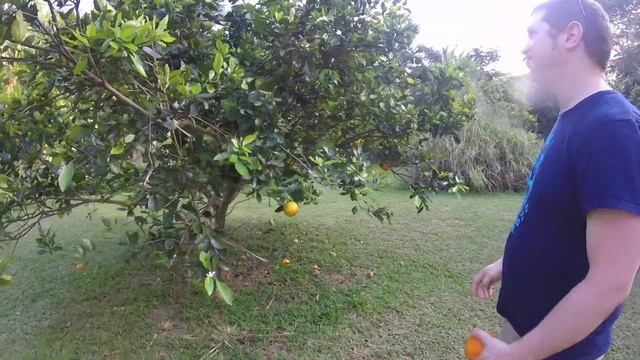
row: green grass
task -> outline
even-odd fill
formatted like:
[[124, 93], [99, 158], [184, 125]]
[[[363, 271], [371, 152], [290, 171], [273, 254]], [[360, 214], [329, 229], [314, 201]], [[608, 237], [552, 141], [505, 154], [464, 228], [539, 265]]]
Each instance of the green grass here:
[[[270, 261], [266, 265], [242, 251], [234, 251], [228, 260], [236, 271], [229, 278], [237, 296], [233, 307], [208, 298], [176, 270], [171, 272], [153, 263], [153, 259], [127, 261], [127, 247], [116, 244], [130, 225], [120, 225], [115, 232], [106, 231], [99, 217], [119, 218], [121, 224], [126, 220], [112, 207], [101, 207], [90, 221], [82, 211], [50, 222], [66, 250], [53, 256], [36, 256], [34, 239], [26, 239], [20, 246], [10, 271], [14, 278], [13, 287], [0, 290], [0, 357], [10, 359], [158, 358], [193, 359], [362, 359], [385, 358], [462, 359], [461, 345], [469, 331], [476, 325], [497, 332], [499, 321], [494, 309], [496, 303], [479, 301], [470, 295], [470, 280], [475, 272], [500, 255], [507, 232], [520, 205], [520, 194], [470, 195], [460, 198], [436, 195], [430, 212], [418, 215], [404, 192], [389, 190], [376, 196], [378, 201], [394, 210], [393, 225], [382, 224], [364, 215], [351, 215], [352, 202], [329, 191], [318, 206], [304, 206], [298, 216], [290, 220], [267, 206], [250, 202], [240, 203], [228, 221], [235, 242]], [[640, 359], [640, 346], [634, 340], [640, 332], [640, 294], [635, 290], [616, 331], [614, 349], [608, 359]], [[73, 247], [84, 237], [95, 240], [99, 250], [88, 259], [86, 271], [74, 270]], [[291, 266], [278, 265], [279, 258], [291, 256]], [[313, 274], [314, 265], [320, 268], [319, 276]], [[276, 227], [270, 226], [268, 219], [275, 218]]]

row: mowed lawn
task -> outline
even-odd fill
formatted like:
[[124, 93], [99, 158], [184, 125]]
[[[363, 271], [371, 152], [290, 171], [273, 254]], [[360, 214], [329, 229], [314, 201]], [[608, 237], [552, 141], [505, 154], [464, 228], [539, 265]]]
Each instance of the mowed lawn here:
[[[100, 207], [90, 220], [86, 217], [90, 208], [78, 210], [70, 217], [49, 220], [65, 250], [54, 255], [36, 255], [33, 237], [22, 242], [9, 272], [14, 276], [14, 286], [0, 291], [0, 357], [6, 359], [202, 359], [463, 359], [462, 345], [468, 333], [477, 325], [497, 333], [499, 324], [494, 301], [484, 302], [471, 297], [470, 283], [475, 271], [498, 258], [522, 198], [519, 194], [436, 196], [429, 212], [417, 215], [405, 191], [390, 189], [374, 196], [379, 203], [389, 206], [395, 214], [392, 225], [382, 224], [363, 214], [351, 215], [352, 202], [328, 190], [318, 206], [303, 206], [299, 215], [292, 219], [273, 213], [274, 207], [252, 201], [239, 204], [227, 222], [231, 240], [270, 261], [265, 264], [240, 249], [231, 251], [228, 260], [235, 272], [225, 275], [237, 295], [233, 307], [205, 296], [202, 290], [183, 276], [187, 266], [179, 264], [170, 269], [154, 263], [153, 257], [128, 260], [129, 247], [118, 244], [125, 231], [135, 228], [113, 207]], [[640, 359], [640, 293], [635, 289], [616, 331], [614, 350], [607, 359]], [[97, 252], [88, 257], [86, 270], [75, 270], [74, 248], [83, 237], [97, 243]], [[120, 219], [114, 231], [107, 231], [100, 218]], [[288, 267], [278, 263], [285, 255], [292, 259]]]

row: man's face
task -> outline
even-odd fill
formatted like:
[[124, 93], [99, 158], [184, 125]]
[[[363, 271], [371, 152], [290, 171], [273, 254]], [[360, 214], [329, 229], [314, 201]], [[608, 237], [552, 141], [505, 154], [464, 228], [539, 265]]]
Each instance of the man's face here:
[[525, 47], [522, 51], [526, 63], [531, 73], [532, 79], [543, 84], [547, 83], [550, 78], [554, 76], [554, 71], [562, 62], [563, 57], [557, 42], [558, 37], [553, 35], [550, 25], [542, 20], [544, 14], [541, 10], [532, 15], [532, 20], [528, 30], [528, 41]]

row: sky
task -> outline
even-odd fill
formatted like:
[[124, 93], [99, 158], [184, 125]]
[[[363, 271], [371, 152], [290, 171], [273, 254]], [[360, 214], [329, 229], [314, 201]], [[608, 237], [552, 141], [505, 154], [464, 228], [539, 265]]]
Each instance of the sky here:
[[408, 0], [408, 6], [411, 10], [414, 22], [419, 25], [421, 30], [415, 42], [439, 49], [446, 47], [462, 52], [476, 47], [497, 49], [501, 58], [494, 68], [498, 70], [516, 75], [524, 74], [528, 72], [521, 53], [527, 39], [526, 30], [529, 24], [531, 12], [543, 0]]

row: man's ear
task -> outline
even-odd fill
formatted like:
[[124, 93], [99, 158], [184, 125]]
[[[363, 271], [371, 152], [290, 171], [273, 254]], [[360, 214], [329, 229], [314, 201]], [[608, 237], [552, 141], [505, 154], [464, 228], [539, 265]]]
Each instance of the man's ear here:
[[581, 24], [576, 21], [572, 21], [574, 22], [569, 23], [564, 31], [559, 35], [560, 45], [562, 46], [567, 50], [573, 50], [578, 47], [583, 37], [584, 30]]

